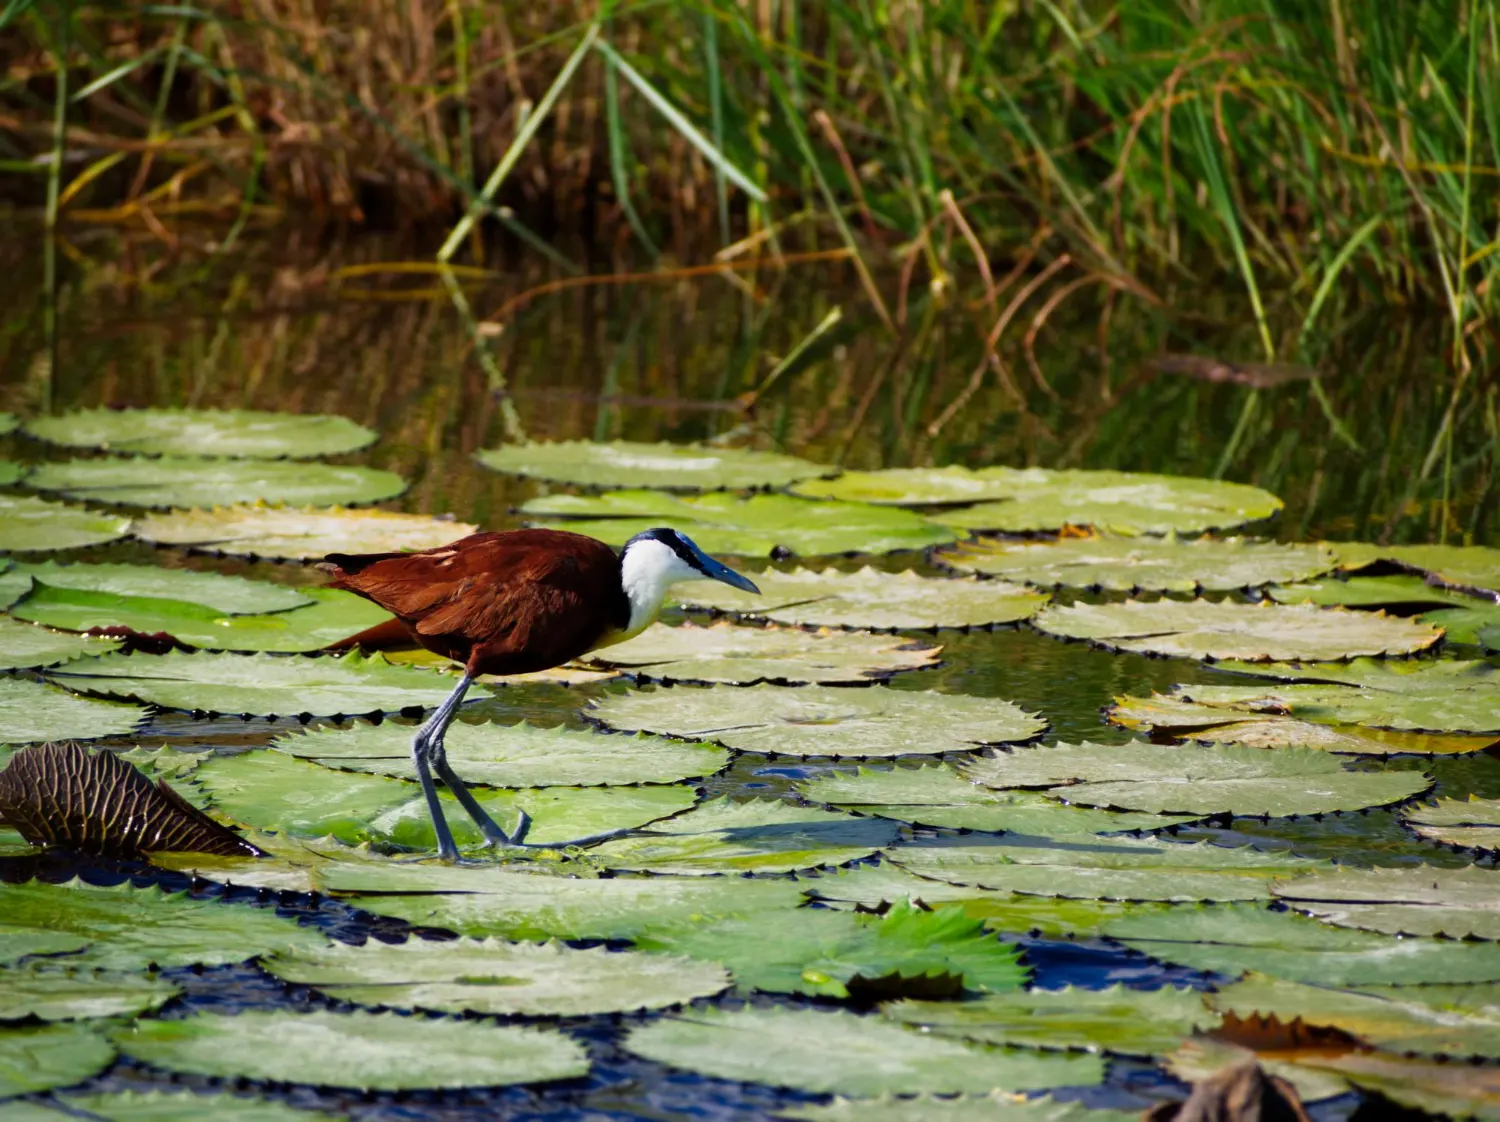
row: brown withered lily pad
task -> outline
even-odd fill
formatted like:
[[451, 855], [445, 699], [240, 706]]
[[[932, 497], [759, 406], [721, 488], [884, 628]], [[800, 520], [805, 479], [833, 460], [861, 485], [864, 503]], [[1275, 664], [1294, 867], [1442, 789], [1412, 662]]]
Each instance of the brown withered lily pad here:
[[153, 784], [142, 772], [109, 751], [91, 752], [74, 741], [34, 745], [18, 751], [0, 773], [0, 816], [33, 845], [59, 847], [100, 856], [129, 857], [157, 851], [190, 851], [225, 856], [263, 856], [260, 850], [186, 801], [162, 779]]

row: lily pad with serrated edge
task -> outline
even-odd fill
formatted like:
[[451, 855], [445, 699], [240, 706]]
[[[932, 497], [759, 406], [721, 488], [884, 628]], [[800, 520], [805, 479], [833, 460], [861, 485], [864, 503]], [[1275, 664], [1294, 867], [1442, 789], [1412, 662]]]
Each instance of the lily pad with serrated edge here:
[[106, 1037], [87, 1023], [66, 1024], [52, 1023], [36, 1025], [0, 1026], [0, 1100], [15, 1095], [35, 1093], [82, 1082], [109, 1066], [115, 1058], [115, 1050]]
[[1430, 935], [1500, 941], [1500, 870], [1481, 868], [1452, 869], [1419, 866], [1358, 870], [1346, 868], [1278, 883], [1274, 894], [1293, 908], [1335, 925], [1402, 935]]
[[31, 1017], [47, 1021], [75, 1020], [102, 1017], [133, 1016], [158, 1008], [180, 992], [178, 987], [164, 980], [143, 975], [37, 965], [0, 970], [0, 1020], [21, 1020]]
[[1420, 805], [1408, 808], [1402, 815], [1403, 821], [1425, 839], [1465, 848], [1491, 851], [1500, 849], [1500, 800], [1479, 798], [1471, 794], [1466, 800], [1439, 798], [1434, 805]]
[[26, 479], [28, 487], [110, 505], [152, 508], [209, 508], [237, 503], [266, 502], [319, 505], [373, 503], [398, 496], [406, 490], [406, 481], [392, 472], [365, 467], [282, 461], [227, 460], [192, 457], [166, 456], [158, 458], [94, 458], [42, 463]]
[[614, 488], [654, 488], [685, 491], [736, 490], [780, 487], [804, 479], [836, 472], [838, 468], [776, 453], [693, 444], [651, 443], [624, 441], [600, 442], [574, 440], [503, 445], [474, 454], [483, 466], [504, 473], [587, 487]]
[[269, 972], [287, 981], [311, 986], [332, 997], [358, 1004], [452, 1012], [546, 1016], [574, 1016], [664, 1008], [718, 993], [730, 984], [729, 974], [719, 965], [679, 955], [657, 955], [597, 948], [576, 950], [557, 943], [511, 943], [494, 939], [433, 942], [413, 938], [396, 945], [369, 940], [362, 946], [332, 944], [316, 951], [279, 955], [262, 963]]
[[[561, 727], [540, 727], [524, 722], [514, 725], [453, 723], [444, 738], [448, 760], [466, 781], [500, 787], [589, 786], [673, 782], [716, 774], [728, 761], [728, 752], [716, 746], [644, 734], [610, 735]], [[410, 744], [417, 729], [388, 722], [377, 726], [361, 723], [347, 729], [324, 728], [281, 737], [272, 744], [277, 750], [335, 768], [414, 778]]]
[[1273, 880], [1330, 867], [1327, 862], [1246, 847], [1233, 849], [1205, 843], [1179, 843], [1150, 838], [1095, 837], [1030, 838], [1009, 835], [992, 839], [945, 839], [889, 848], [884, 857], [919, 876], [994, 890], [1079, 899], [1159, 901], [1257, 900], [1270, 898]]
[[995, 1089], [1024, 1090], [1095, 1084], [1103, 1079], [1103, 1063], [1095, 1056], [1047, 1053], [1026, 1049], [992, 1049], [925, 1035], [878, 1018], [841, 1011], [748, 1007], [737, 1010], [705, 1009], [663, 1018], [632, 1029], [623, 1041], [624, 1049], [650, 1060], [711, 1077], [847, 1095], [978, 1092]]
[[1332, 552], [1321, 546], [1248, 541], [1243, 539], [1182, 541], [1171, 539], [1084, 536], [1045, 542], [1026, 542], [985, 540], [961, 543], [939, 551], [934, 558], [939, 564], [965, 572], [975, 572], [1043, 587], [1099, 588], [1119, 592], [1142, 591], [1165, 592], [1227, 591], [1307, 578], [1327, 571], [1335, 565]]
[[220, 573], [149, 565], [77, 563], [61, 564], [50, 562], [17, 565], [14, 572], [53, 589], [109, 594], [124, 598], [143, 598], [193, 602], [222, 615], [246, 615], [283, 612], [312, 604], [315, 600], [310, 590]]
[[0, 668], [5, 670], [53, 666], [89, 656], [106, 654], [118, 649], [122, 643], [120, 639], [65, 633], [27, 623], [0, 618]]
[[1019, 950], [986, 933], [982, 922], [968, 918], [960, 906], [926, 910], [902, 901], [880, 916], [813, 908], [749, 913], [731, 917], [706, 916], [654, 925], [635, 939], [640, 948], [724, 964], [742, 989], [846, 998], [862, 987], [889, 995], [905, 992], [997, 993], [1019, 988], [1030, 973], [1019, 961]]
[[[355, 652], [339, 657], [306, 658], [295, 656], [190, 653], [174, 652], [158, 656], [118, 654], [102, 657], [80, 667], [48, 672], [50, 680], [77, 692], [132, 698], [170, 709], [264, 716], [306, 714], [317, 716], [355, 715], [437, 706], [452, 692], [448, 679], [429, 671], [391, 665], [377, 654], [367, 657]], [[469, 697], [489, 695], [485, 687], [473, 686]]]
[[1245, 604], [1211, 600], [1142, 602], [1131, 600], [1122, 603], [1051, 606], [1032, 620], [1038, 629], [1062, 638], [1083, 639], [1112, 650], [1201, 659], [1285, 660], [1290, 659], [1348, 659], [1363, 655], [1404, 655], [1424, 650], [1442, 639], [1441, 630], [1396, 617], [1308, 605]]
[[615, 694], [595, 701], [586, 715], [613, 728], [650, 731], [674, 736], [710, 740], [745, 751], [803, 756], [873, 757], [971, 750], [976, 745], [1025, 741], [1045, 731], [1046, 722], [1009, 702], [997, 699], [876, 687], [855, 690], [818, 687], [797, 688], [763, 685], [744, 689], [677, 689]]
[[1388, 546], [1357, 542], [1331, 543], [1343, 570], [1359, 571], [1382, 562], [1425, 573], [1438, 583], [1446, 586], [1492, 591], [1500, 590], [1500, 549], [1479, 546], [1425, 545], [1404, 545]]
[[912, 572], [889, 573], [867, 567], [856, 571], [795, 569], [787, 572], [767, 570], [753, 574], [759, 595], [704, 581], [682, 586], [674, 594], [685, 606], [792, 625], [876, 631], [927, 630], [984, 627], [1018, 622], [1031, 616], [1049, 601], [1045, 593], [1000, 581], [978, 581], [922, 577]]
[[46, 500], [32, 496], [0, 495], [0, 552], [38, 552], [64, 550], [107, 543], [125, 536], [131, 527], [129, 519], [65, 503]]
[[280, 560], [316, 560], [336, 551], [354, 554], [412, 551], [439, 547], [478, 531], [476, 525], [428, 516], [367, 509], [352, 510], [342, 507], [302, 508], [255, 503], [151, 514], [136, 521], [131, 528], [135, 536], [155, 544], [185, 546], [207, 551]]
[[138, 706], [74, 696], [64, 691], [24, 678], [0, 677], [0, 737], [12, 744], [37, 743], [54, 740], [88, 740], [130, 734], [149, 716], [148, 710]]
[[347, 418], [336, 415], [200, 409], [89, 409], [30, 419], [23, 428], [28, 435], [50, 443], [77, 448], [99, 448], [118, 453], [269, 459], [302, 459], [346, 453], [365, 447], [376, 439], [375, 432]]
[[722, 622], [703, 627], [689, 623], [675, 627], [654, 623], [636, 638], [585, 656], [587, 661], [619, 669], [643, 680], [666, 682], [683, 681], [733, 685], [750, 685], [762, 682], [780, 683], [859, 684], [903, 671], [930, 668], [938, 663], [941, 648], [889, 638], [834, 631], [811, 632], [793, 628], [750, 628]]
[[795, 789], [806, 800], [856, 812], [937, 827], [1042, 835], [1080, 834], [1159, 829], [1196, 820], [1194, 815], [1167, 816], [1068, 806], [1043, 795], [1026, 792], [1000, 792], [962, 777], [947, 764], [917, 768], [861, 769], [855, 774], [831, 773], [800, 782]]
[[1102, 989], [1087, 989], [1071, 986], [1056, 990], [1034, 990], [988, 995], [971, 1001], [951, 1002], [909, 1000], [881, 1005], [885, 1017], [944, 1037], [958, 1037], [982, 1043], [1151, 1056], [1177, 1046], [1184, 1038], [1214, 1029], [1221, 1018], [1205, 1005], [1202, 991], [1168, 986], [1154, 990], [1130, 989], [1117, 985]]
[[1270, 712], [1261, 712], [1253, 700], [1240, 707], [1229, 704], [1203, 704], [1159, 693], [1148, 698], [1120, 697], [1105, 711], [1111, 723], [1136, 731], [1212, 743], [1239, 744], [1265, 749], [1287, 747], [1310, 748], [1339, 754], [1378, 755], [1402, 754], [1459, 755], [1480, 751], [1495, 743], [1495, 737], [1448, 735], [1366, 728], [1354, 725], [1325, 725], [1280, 715], [1272, 705]]
[[1133, 741], [1125, 745], [1065, 744], [992, 754], [961, 763], [960, 770], [968, 779], [996, 788], [1048, 788], [1051, 795], [1071, 803], [1166, 814], [1285, 817], [1355, 810], [1401, 802], [1432, 787], [1431, 777], [1414, 771], [1355, 771], [1327, 753], [1309, 749], [1284, 748], [1272, 751], [1235, 745], [1162, 745]]
[[750, 556], [770, 556], [782, 553], [809, 555], [848, 553], [871, 554], [920, 549], [954, 540], [959, 534], [908, 511], [866, 504], [819, 502], [778, 494], [760, 494], [742, 498], [723, 492], [683, 498], [651, 490], [609, 491], [597, 496], [553, 495], [530, 500], [521, 507], [522, 515], [558, 521], [556, 527], [579, 532], [619, 547], [637, 533], [667, 523], [691, 537], [706, 552]]
[[831, 479], [808, 480], [795, 484], [791, 489], [792, 493], [814, 498], [891, 505], [931, 505], [966, 504], [1006, 498], [1013, 494], [1009, 469], [997, 468], [972, 470], [956, 464], [934, 468], [895, 468], [867, 471], [845, 472]]
[[1025, 1099], [997, 1092], [985, 1096], [936, 1097], [928, 1096], [906, 1097], [883, 1096], [876, 1098], [852, 1099], [837, 1097], [827, 1105], [799, 1105], [780, 1110], [777, 1116], [807, 1122], [1138, 1122], [1139, 1113], [1104, 1109], [1094, 1109], [1075, 1101], [1059, 1102], [1049, 1098]]
[[[304, 838], [332, 837], [348, 845], [371, 841], [419, 849], [431, 849], [437, 844], [420, 788], [412, 781], [343, 772], [274, 752], [260, 752], [212, 759], [199, 767], [192, 782], [210, 796], [213, 808], [236, 820], [264, 830], [283, 831]], [[538, 845], [558, 844], [638, 827], [692, 807], [696, 793], [693, 787], [677, 785], [630, 787], [499, 789], [474, 790], [475, 797], [501, 827], [511, 833], [518, 825], [521, 809], [533, 820], [525, 841]], [[446, 789], [439, 796], [458, 845], [479, 845], [484, 839]]]
[[632, 837], [608, 840], [590, 850], [591, 857], [609, 867], [652, 872], [703, 875], [737, 873], [771, 873], [838, 865], [865, 857], [893, 841], [899, 829], [894, 823], [764, 800], [738, 802], [721, 797], [698, 805], [693, 810], [636, 832]]
[[1418, 575], [1402, 574], [1389, 576], [1369, 576], [1331, 577], [1327, 579], [1271, 586], [1265, 594], [1282, 604], [1312, 603], [1321, 606], [1339, 606], [1355, 608], [1405, 608], [1402, 613], [1468, 605], [1476, 602], [1474, 597], [1433, 585]]
[[1290, 980], [1339, 986], [1360, 986], [1378, 983], [1427, 986], [1434, 983], [1470, 983], [1500, 980], [1500, 945], [1411, 937], [1402, 938], [1328, 925], [1290, 911], [1272, 911], [1259, 904], [1180, 906], [1165, 914], [1118, 917], [1103, 925], [1103, 934], [1158, 960], [1235, 977], [1247, 970]]
[[390, 619], [389, 613], [361, 597], [337, 589], [310, 588], [305, 606], [268, 614], [228, 615], [197, 603], [168, 599], [124, 596], [76, 589], [54, 588], [38, 581], [27, 596], [10, 608], [17, 618], [71, 631], [105, 630], [109, 635], [127, 632], [154, 637], [166, 636], [182, 645], [203, 649], [251, 652], [312, 653]]
[[277, 915], [273, 909], [161, 891], [156, 888], [134, 888], [127, 882], [115, 887], [96, 887], [76, 879], [59, 885], [34, 881], [0, 886], [0, 941], [7, 939], [9, 928], [44, 929], [89, 940], [86, 949], [57, 960], [73, 966], [136, 971], [153, 964], [164, 968], [194, 964], [214, 965], [239, 962], [262, 953], [323, 945], [327, 939], [318, 931]]
[[296, 1108], [278, 1100], [246, 1097], [228, 1093], [198, 1093], [185, 1089], [173, 1091], [153, 1090], [145, 1091], [131, 1090], [85, 1094], [75, 1093], [56, 1097], [66, 1110], [57, 1110], [45, 1122], [61, 1122], [65, 1118], [78, 1118], [77, 1111], [85, 1111], [90, 1116], [110, 1122], [199, 1122], [210, 1117], [215, 1122], [333, 1122], [334, 1116], [322, 1112]]
[[143, 1020], [115, 1031], [114, 1038], [122, 1053], [168, 1071], [217, 1077], [390, 1091], [535, 1083], [583, 1076], [590, 1067], [585, 1049], [562, 1032], [468, 1020], [415, 1018], [394, 1013], [251, 1011], [233, 1015], [202, 1013], [178, 1020]]

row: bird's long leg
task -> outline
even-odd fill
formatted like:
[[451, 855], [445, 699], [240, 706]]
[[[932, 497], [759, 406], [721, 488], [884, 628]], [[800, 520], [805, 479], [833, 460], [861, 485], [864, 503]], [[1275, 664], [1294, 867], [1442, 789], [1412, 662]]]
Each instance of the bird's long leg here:
[[[528, 816], [522, 810], [520, 824], [514, 839], [501, 828], [480, 805], [466, 785], [456, 774], [448, 763], [444, 743], [446, 730], [473, 679], [472, 675], [465, 673], [455, 690], [422, 729], [431, 731], [427, 738], [425, 758], [418, 766], [420, 779], [425, 765], [429, 765], [439, 778], [449, 789], [479, 828], [489, 844], [497, 845], [519, 844], [529, 824]], [[435, 792], [429, 800], [429, 807], [434, 806]]]
[[473, 680], [469, 675], [464, 675], [446, 700], [419, 729], [414, 738], [412, 749], [415, 768], [435, 831], [440, 858], [450, 861], [458, 859], [458, 852], [440, 804], [431, 773], [430, 761], [436, 762], [440, 776], [447, 784], [448, 778], [442, 773], [449, 770], [442, 755], [442, 743], [446, 730]]

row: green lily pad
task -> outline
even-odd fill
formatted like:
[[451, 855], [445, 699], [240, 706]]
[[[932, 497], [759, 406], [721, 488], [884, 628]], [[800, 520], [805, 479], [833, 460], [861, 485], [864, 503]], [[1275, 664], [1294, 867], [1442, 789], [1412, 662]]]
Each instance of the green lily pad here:
[[232, 1016], [204, 1013], [177, 1020], [142, 1020], [113, 1034], [124, 1054], [170, 1071], [209, 1076], [389, 1091], [536, 1083], [582, 1076], [590, 1069], [585, 1048], [560, 1032], [466, 1020], [416, 1018], [395, 1014], [268, 1011], [251, 1011]]
[[850, 574], [836, 570], [797, 569], [787, 572], [767, 570], [753, 574], [761, 594], [746, 593], [718, 583], [701, 582], [680, 586], [674, 594], [685, 606], [793, 625], [880, 631], [984, 627], [1026, 620], [1049, 601], [1045, 594], [1006, 582], [926, 578], [912, 572], [890, 573], [866, 567]]
[[52, 589], [108, 594], [124, 598], [142, 598], [192, 602], [224, 615], [245, 615], [283, 612], [312, 604], [315, 599], [309, 590], [212, 572], [129, 564], [62, 564], [49, 562], [17, 565], [14, 571]]
[[794, 688], [766, 685], [737, 690], [680, 688], [612, 695], [596, 701], [586, 714], [613, 728], [648, 731], [695, 739], [710, 739], [739, 750], [802, 756], [887, 756], [971, 750], [976, 744], [995, 744], [1028, 740], [1045, 730], [1046, 722], [1012, 704], [998, 699], [874, 687], [856, 690], [814, 687]]
[[791, 488], [792, 492], [806, 497], [891, 505], [919, 505], [964, 504], [1009, 498], [1013, 492], [1012, 469], [1001, 468], [972, 470], [956, 464], [938, 468], [896, 468], [868, 471], [845, 472], [831, 479], [818, 479], [799, 482]]
[[855, 774], [831, 773], [797, 783], [796, 790], [806, 800], [861, 813], [929, 826], [1035, 835], [1065, 835], [1158, 829], [1195, 820], [1193, 815], [1166, 816], [1074, 807], [1031, 792], [1001, 792], [964, 778], [946, 764], [915, 768], [861, 769]]
[[1029, 971], [1018, 962], [1019, 950], [985, 933], [983, 923], [968, 918], [959, 906], [927, 911], [902, 901], [882, 916], [809, 908], [777, 912], [764, 910], [728, 918], [704, 917], [651, 927], [635, 941], [644, 950], [675, 953], [728, 966], [741, 988], [845, 998], [861, 988], [885, 993], [942, 990], [999, 993], [1023, 986]]
[[322, 1112], [299, 1109], [277, 1100], [245, 1097], [228, 1093], [195, 1093], [191, 1091], [129, 1090], [92, 1094], [73, 1094], [61, 1097], [61, 1102], [75, 1114], [60, 1109], [46, 1116], [39, 1115], [36, 1122], [60, 1122], [65, 1118], [77, 1118], [77, 1110], [108, 1122], [199, 1122], [207, 1117], [219, 1122], [332, 1122], [333, 1116]]
[[[193, 781], [210, 796], [213, 806], [232, 819], [260, 828], [312, 839], [330, 836], [348, 845], [371, 841], [419, 849], [432, 849], [436, 843], [425, 802], [416, 783], [382, 776], [341, 772], [272, 751], [219, 757], [203, 763]], [[691, 807], [696, 797], [693, 787], [671, 786], [475, 790], [475, 797], [504, 830], [516, 829], [522, 809], [533, 819], [526, 841], [540, 845], [562, 843], [637, 827]], [[458, 845], [481, 845], [483, 838], [446, 789], [440, 793], [447, 818]]]
[[1474, 606], [1454, 607], [1425, 612], [1419, 618], [1422, 623], [1443, 628], [1448, 642], [1454, 644], [1480, 646], [1492, 652], [1500, 649], [1500, 604], [1478, 603]]
[[1274, 879], [1328, 867], [1326, 862], [1247, 847], [1233, 849], [1205, 843], [1187, 844], [1154, 839], [1083, 837], [1045, 839], [1008, 836], [980, 841], [965, 838], [894, 847], [885, 852], [890, 861], [920, 876], [994, 890], [1079, 899], [1195, 902], [1268, 899]]
[[1359, 870], [1346, 868], [1276, 884], [1274, 893], [1292, 907], [1335, 925], [1402, 935], [1440, 935], [1455, 939], [1500, 940], [1500, 871], [1477, 868], [1449, 869], [1418, 866]]
[[1500, 800], [1478, 798], [1471, 794], [1466, 800], [1439, 798], [1434, 805], [1421, 805], [1409, 808], [1403, 813], [1403, 821], [1425, 839], [1465, 848], [1485, 850], [1500, 850]]
[[[453, 723], [444, 741], [449, 761], [466, 781], [499, 787], [590, 786], [673, 782], [716, 774], [728, 761], [728, 752], [717, 746], [644, 734], [611, 736], [561, 727], [540, 727], [524, 722], [514, 725]], [[278, 739], [272, 746], [289, 754], [340, 769], [414, 778], [410, 747], [416, 729], [387, 722], [378, 726], [361, 723], [347, 729], [323, 728]]]
[[123, 644], [121, 639], [62, 633], [39, 626], [0, 618], [0, 668], [4, 670], [53, 666], [88, 656], [105, 654], [116, 650]]
[[20, 1020], [29, 1017], [50, 1021], [136, 1015], [159, 1007], [180, 992], [178, 987], [164, 980], [137, 974], [33, 966], [0, 970], [0, 1020]]
[[34, 496], [0, 495], [0, 552], [33, 552], [62, 550], [102, 544], [124, 537], [130, 531], [130, 519], [101, 513], [70, 504], [45, 500]]
[[633, 940], [648, 927], [709, 916], [726, 917], [744, 914], [784, 914], [802, 902], [802, 886], [789, 880], [730, 877], [669, 876], [586, 878], [530, 872], [521, 867], [444, 869], [423, 865], [399, 865], [382, 869], [330, 868], [318, 876], [329, 891], [358, 892], [350, 901], [363, 910], [404, 919], [412, 924], [447, 929], [466, 935], [507, 937], [512, 939]]
[[369, 940], [361, 947], [335, 943], [314, 952], [280, 955], [263, 963], [271, 973], [287, 981], [311, 986], [333, 997], [360, 1004], [443, 1011], [546, 1016], [575, 1016], [662, 1008], [715, 994], [730, 985], [730, 975], [720, 966], [686, 957], [611, 951], [602, 947], [580, 950], [553, 943], [509, 943], [494, 939], [438, 942], [411, 939], [396, 945]]
[[840, 1011], [749, 1007], [737, 1010], [706, 1009], [660, 1019], [632, 1029], [622, 1043], [627, 1050], [654, 1061], [712, 1077], [848, 1095], [979, 1092], [995, 1089], [1024, 1090], [1099, 1083], [1103, 1077], [1103, 1065], [1097, 1056], [991, 1049], [918, 1033], [879, 1018]]
[[38, 743], [55, 740], [86, 740], [130, 734], [148, 715], [148, 711], [142, 707], [73, 696], [61, 690], [28, 679], [0, 677], [0, 732], [10, 744]]
[[997, 1092], [986, 1096], [936, 1097], [925, 1096], [858, 1099], [836, 1098], [828, 1105], [800, 1105], [780, 1110], [777, 1116], [807, 1122], [1138, 1122], [1139, 1112], [1093, 1109], [1078, 1101], [1059, 1102], [1049, 1098], [1021, 1099]]
[[75, 933], [51, 931], [43, 928], [28, 928], [7, 925], [5, 943], [0, 949], [0, 965], [9, 965], [29, 956], [46, 956], [66, 954], [84, 949], [89, 943], [89, 937]]
[[690, 491], [733, 489], [778, 488], [799, 480], [838, 471], [835, 467], [775, 453], [692, 444], [652, 443], [617, 441], [605, 443], [576, 440], [505, 445], [475, 453], [478, 462], [498, 472], [587, 487], [614, 488], [624, 487]]
[[334, 551], [355, 554], [412, 551], [439, 547], [478, 531], [475, 525], [427, 516], [368, 509], [351, 510], [340, 507], [305, 508], [262, 505], [258, 503], [150, 514], [133, 523], [134, 536], [156, 544], [183, 546], [229, 554], [281, 560], [317, 560]]
[[[69, 689], [80, 692], [132, 698], [171, 709], [265, 716], [305, 714], [320, 716], [356, 715], [437, 706], [452, 692], [448, 679], [431, 671], [391, 665], [378, 655], [366, 657], [356, 652], [340, 657], [306, 658], [295, 656], [186, 653], [176, 651], [159, 656], [117, 654], [95, 659], [75, 670], [50, 671], [51, 678]], [[490, 690], [476, 684], [468, 696], [487, 696]]]
[[378, 502], [402, 494], [407, 482], [392, 472], [364, 467], [308, 463], [165, 456], [158, 458], [92, 458], [39, 464], [27, 478], [28, 487], [107, 504], [154, 508], [205, 508], [249, 502], [325, 505]]
[[609, 867], [653, 872], [704, 875], [738, 872], [775, 873], [843, 864], [867, 856], [893, 841], [899, 831], [895, 823], [795, 806], [778, 801], [756, 800], [738, 803], [722, 798], [702, 803], [689, 812], [640, 830], [634, 836], [607, 841], [591, 850], [591, 856]]
[[964, 1002], [904, 1001], [882, 1005], [881, 1011], [887, 1018], [945, 1037], [958, 1037], [982, 1043], [1149, 1056], [1175, 1048], [1185, 1037], [1215, 1029], [1221, 1018], [1206, 1006], [1202, 991], [1168, 986], [1155, 990], [1128, 989], [1118, 985], [1094, 990], [1070, 986], [1057, 990], [1034, 990], [990, 995]]
[[969, 779], [996, 788], [1049, 788], [1052, 796], [1072, 803], [1166, 814], [1284, 817], [1345, 811], [1400, 802], [1430, 788], [1432, 778], [1415, 771], [1353, 771], [1329, 754], [1318, 750], [1285, 748], [1274, 751], [1231, 745], [1160, 745], [1134, 741], [1126, 745], [1064, 744], [999, 753], [962, 763], [960, 770]]
[[1400, 618], [1306, 605], [1247, 604], [1204, 600], [1143, 602], [1130, 600], [1123, 603], [1056, 605], [1043, 610], [1033, 621], [1040, 630], [1064, 638], [1083, 639], [1112, 650], [1202, 659], [1284, 660], [1289, 659], [1347, 659], [1362, 655], [1402, 655], [1424, 650], [1443, 638], [1440, 630]]
[[341, 454], [365, 447], [376, 439], [375, 432], [345, 417], [322, 414], [298, 414], [236, 410], [164, 409], [92, 409], [30, 419], [23, 428], [29, 436], [55, 444], [79, 448], [99, 448], [118, 453], [269, 459], [289, 458], [300, 459]]
[[938, 663], [941, 648], [892, 638], [837, 631], [811, 632], [793, 628], [747, 628], [722, 621], [705, 627], [689, 624], [671, 627], [658, 623], [628, 641], [585, 656], [590, 663], [619, 669], [644, 680], [664, 682], [686, 681], [738, 685], [772, 682], [781, 683], [858, 684], [904, 671], [928, 668]]
[[80, 1023], [13, 1026], [0, 1026], [0, 1100], [13, 1095], [34, 1093], [79, 1083], [102, 1071], [114, 1061], [115, 1050], [108, 1040], [89, 1025]]
[[1200, 970], [1236, 976], [1248, 970], [1296, 981], [1342, 986], [1359, 986], [1382, 983], [1414, 985], [1500, 981], [1500, 945], [1419, 938], [1401, 938], [1327, 925], [1293, 912], [1276, 912], [1255, 904], [1179, 906], [1164, 914], [1119, 917], [1104, 924], [1104, 934], [1156, 959]]
[[1120, 538], [1089, 536], [1037, 542], [983, 540], [961, 543], [937, 552], [936, 562], [964, 572], [975, 572], [1044, 587], [1100, 588], [1120, 592], [1141, 591], [1167, 592], [1226, 591], [1312, 577], [1329, 570], [1335, 563], [1331, 550], [1317, 545], [1267, 543], [1240, 539], [1180, 541], [1175, 538]]
[[1391, 576], [1330, 578], [1268, 588], [1267, 595], [1278, 602], [1287, 604], [1310, 603], [1322, 606], [1339, 606], [1355, 608], [1400, 608], [1410, 610], [1424, 610], [1467, 605], [1475, 602], [1473, 597], [1454, 592], [1429, 584], [1420, 576], [1405, 574]]
[[1493, 591], [1500, 590], [1500, 549], [1475, 546], [1426, 545], [1383, 546], [1371, 543], [1343, 542], [1332, 544], [1343, 569], [1358, 570], [1383, 562], [1426, 573], [1439, 583], [1448, 586]]
[[520, 508], [525, 516], [547, 519], [567, 519], [558, 525], [619, 547], [638, 532], [668, 524], [687, 534], [706, 552], [748, 556], [768, 556], [783, 553], [807, 555], [846, 553], [878, 553], [920, 549], [954, 540], [957, 533], [908, 511], [865, 504], [818, 502], [777, 494], [757, 494], [744, 499], [725, 492], [683, 498], [655, 491], [610, 491], [597, 496], [553, 495], [530, 500]]
[[52, 587], [38, 580], [30, 594], [13, 606], [10, 613], [18, 618], [72, 631], [86, 631], [96, 628], [123, 628], [145, 635], [168, 635], [179, 643], [199, 648], [248, 652], [312, 653], [391, 618], [389, 613], [361, 597], [340, 590], [317, 588], [308, 590], [306, 606], [264, 615], [227, 615], [198, 603]]
[[321, 933], [275, 914], [273, 909], [228, 903], [218, 898], [193, 898], [184, 893], [167, 893], [154, 888], [136, 889], [128, 883], [113, 887], [97, 887], [75, 880], [61, 884], [33, 882], [0, 885], [0, 939], [8, 942], [12, 927], [27, 930], [40, 929], [88, 940], [87, 949], [56, 960], [69, 965], [123, 971], [142, 969], [153, 964], [162, 968], [196, 964], [213, 965], [243, 961], [258, 954], [322, 945], [327, 941]]

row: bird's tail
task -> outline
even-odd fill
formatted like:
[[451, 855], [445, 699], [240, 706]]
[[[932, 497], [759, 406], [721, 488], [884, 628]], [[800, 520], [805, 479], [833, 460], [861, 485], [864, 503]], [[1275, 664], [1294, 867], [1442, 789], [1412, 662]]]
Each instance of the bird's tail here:
[[359, 633], [326, 646], [323, 651], [336, 652], [357, 649], [365, 653], [419, 649], [421, 645], [416, 641], [407, 625], [394, 617]]

